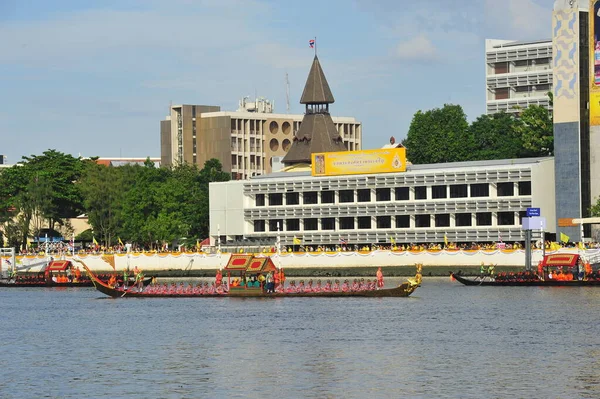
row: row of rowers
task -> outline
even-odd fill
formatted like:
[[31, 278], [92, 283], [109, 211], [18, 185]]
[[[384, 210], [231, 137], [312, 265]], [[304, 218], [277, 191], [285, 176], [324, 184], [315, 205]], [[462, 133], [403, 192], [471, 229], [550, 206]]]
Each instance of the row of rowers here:
[[[282, 293], [301, 293], [324, 292], [352, 292], [378, 289], [376, 280], [367, 280], [363, 279], [354, 279], [352, 283], [347, 279], [342, 283], [338, 280], [333, 281], [327, 280], [324, 285], [319, 279], [314, 284], [312, 279], [305, 284], [304, 280], [300, 280], [297, 284], [292, 280], [286, 288], [284, 284], [277, 284], [273, 292]], [[195, 285], [193, 283], [185, 284], [182, 281], [178, 286], [175, 282], [170, 284], [166, 283], [162, 284], [150, 285], [143, 290], [143, 293], [152, 294], [187, 295], [193, 294], [198, 295], [228, 294], [229, 290], [227, 283], [223, 282], [220, 284], [204, 282], [200, 282]], [[247, 286], [250, 286], [250, 281]]]

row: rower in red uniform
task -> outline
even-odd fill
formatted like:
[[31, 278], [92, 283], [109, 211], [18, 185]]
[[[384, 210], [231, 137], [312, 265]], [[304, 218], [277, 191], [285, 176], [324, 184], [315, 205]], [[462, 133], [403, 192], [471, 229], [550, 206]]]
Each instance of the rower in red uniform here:
[[349, 281], [347, 280], [346, 279], [342, 285], [341, 290], [343, 292], [348, 292], [350, 288]]
[[222, 274], [221, 270], [219, 269], [217, 272], [216, 276], [215, 283], [217, 287], [221, 286], [223, 277]]
[[384, 287], [384, 280], [382, 271], [381, 267], [379, 267], [376, 274], [377, 280], [377, 289], [380, 289]]
[[333, 293], [334, 292], [338, 292], [340, 291], [340, 287], [339, 280], [336, 279], [334, 284], [332, 288]]

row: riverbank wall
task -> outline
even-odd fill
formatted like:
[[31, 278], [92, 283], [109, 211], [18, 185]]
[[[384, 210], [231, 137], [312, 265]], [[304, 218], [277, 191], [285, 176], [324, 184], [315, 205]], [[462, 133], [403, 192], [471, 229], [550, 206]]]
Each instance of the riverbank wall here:
[[[383, 267], [387, 276], [405, 276], [414, 274], [414, 265], [418, 263], [423, 264], [423, 275], [440, 276], [447, 276], [449, 272], [461, 270], [466, 275], [478, 274], [481, 263], [487, 266], [493, 263], [496, 272], [523, 270], [525, 262], [525, 250], [444, 250], [398, 251], [384, 250], [349, 252], [291, 252], [279, 254], [254, 254], [258, 256], [271, 256], [276, 266], [284, 268], [288, 276], [373, 276], [377, 267]], [[76, 255], [74, 259], [83, 261], [91, 270], [98, 272], [108, 272], [137, 266], [149, 274], [166, 277], [191, 276], [197, 277], [214, 276], [215, 270], [225, 267], [231, 254], [227, 253], [215, 254], [198, 252], [200, 253], [141, 253], [119, 254], [94, 254]], [[556, 251], [546, 251], [546, 253], [579, 253], [589, 258], [600, 257], [600, 249], [579, 250], [575, 248], [562, 248]], [[41, 261], [44, 256], [19, 256], [16, 263], [21, 267]], [[543, 250], [532, 250], [532, 264], [534, 268], [543, 256]], [[73, 256], [63, 256], [62, 258], [73, 260]], [[35, 272], [37, 267], [33, 267], [28, 271]]]

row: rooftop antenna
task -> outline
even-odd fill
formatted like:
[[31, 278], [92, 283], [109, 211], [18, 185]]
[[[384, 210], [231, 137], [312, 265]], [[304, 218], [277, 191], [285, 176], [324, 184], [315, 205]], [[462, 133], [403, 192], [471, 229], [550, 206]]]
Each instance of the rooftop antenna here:
[[285, 76], [286, 88], [286, 107], [288, 115], [290, 111], [290, 103], [289, 99], [290, 91], [290, 86], [288, 77], [288, 73], [286, 72]]

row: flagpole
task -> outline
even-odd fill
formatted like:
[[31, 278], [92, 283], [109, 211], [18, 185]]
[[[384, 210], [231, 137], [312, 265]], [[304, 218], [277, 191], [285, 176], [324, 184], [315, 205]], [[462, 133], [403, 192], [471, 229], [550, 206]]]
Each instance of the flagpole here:
[[314, 42], [314, 46], [315, 58], [317, 55], [317, 38], [315, 35]]

